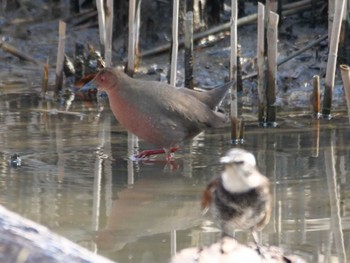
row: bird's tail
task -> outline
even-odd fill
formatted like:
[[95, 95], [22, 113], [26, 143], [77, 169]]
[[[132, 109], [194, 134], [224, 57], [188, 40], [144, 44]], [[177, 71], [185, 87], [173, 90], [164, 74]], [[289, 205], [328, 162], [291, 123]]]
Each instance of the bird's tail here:
[[211, 109], [213, 109], [223, 100], [229, 89], [233, 84], [236, 81], [232, 80], [230, 81], [216, 86], [210, 90], [205, 92], [201, 92], [197, 94], [199, 100], [201, 100], [204, 104], [208, 105]]

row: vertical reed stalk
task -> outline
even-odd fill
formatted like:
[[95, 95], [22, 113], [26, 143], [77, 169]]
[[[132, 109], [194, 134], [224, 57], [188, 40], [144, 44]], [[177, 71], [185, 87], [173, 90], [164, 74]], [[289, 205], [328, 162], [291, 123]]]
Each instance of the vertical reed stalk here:
[[241, 57], [241, 46], [239, 45], [237, 45], [237, 92], [239, 92], [243, 91], [243, 85], [242, 74]]
[[[341, 198], [339, 191], [339, 179], [337, 175], [336, 164], [336, 154], [334, 145], [336, 140], [335, 130], [330, 130], [329, 143], [330, 144], [324, 152], [325, 171], [327, 180], [328, 191], [329, 195], [330, 215], [331, 215], [330, 222], [330, 231], [332, 231], [336, 252], [340, 262], [346, 262], [346, 254], [347, 250], [344, 243], [344, 237], [342, 221], [342, 216], [341, 218], [342, 211], [340, 202]], [[333, 30], [332, 34], [335, 32]]]
[[187, 12], [185, 19], [185, 34], [184, 38], [185, 54], [185, 87], [192, 89], [194, 88], [193, 77], [193, 12], [191, 12], [193, 11]]
[[174, 0], [173, 5], [173, 15], [172, 34], [172, 50], [171, 63], [170, 82], [171, 85], [176, 86], [176, 80], [177, 66], [178, 46], [178, 27], [179, 7], [179, 0]]
[[105, 24], [105, 16], [103, 0], [96, 0], [96, 4], [98, 15], [99, 34], [100, 38], [101, 50], [104, 50], [105, 48], [106, 37]]
[[264, 125], [266, 119], [265, 112], [265, 107], [264, 84], [264, 79], [265, 49], [265, 8], [262, 3], [258, 2], [258, 13], [257, 44], [257, 86], [259, 103], [258, 114], [258, 120], [260, 125]]
[[266, 73], [267, 81], [266, 94], [267, 110], [266, 114], [267, 124], [274, 127], [276, 126], [276, 106], [275, 106], [277, 90], [277, 83], [276, 79], [277, 73], [277, 61], [278, 43], [277, 45], [278, 39], [278, 25], [279, 17], [275, 12], [270, 12], [268, 25], [267, 32], [267, 39], [268, 47], [267, 51], [268, 55], [267, 62], [267, 69]]
[[63, 84], [63, 67], [64, 63], [65, 45], [65, 44], [66, 23], [61, 20], [59, 22], [59, 37], [58, 48], [56, 66], [56, 75], [55, 92], [56, 96], [61, 91]]
[[129, 7], [128, 34], [128, 60], [127, 67], [126, 71], [129, 76], [133, 76], [135, 69], [135, 31], [134, 33], [135, 27], [134, 29], [135, 23], [135, 16], [136, 4], [136, 0], [130, 0], [129, 3]]
[[316, 120], [314, 120], [313, 127], [313, 129], [311, 137], [312, 143], [311, 141], [312, 146], [311, 148], [312, 150], [312, 154], [311, 152], [312, 157], [317, 157], [319, 156], [320, 136], [320, 120], [318, 119]]
[[271, 11], [275, 13], [277, 13], [278, 9], [278, 1], [276, 0], [269, 0], [269, 11]]
[[340, 65], [342, 80], [343, 80], [343, 84], [345, 92], [347, 105], [349, 121], [350, 124], [350, 67], [347, 65], [343, 64], [341, 65]]
[[[332, 37], [332, 32], [334, 18], [335, 12], [336, 1], [338, 0], [328, 0], [328, 39], [330, 40]], [[330, 46], [330, 41], [329, 44]]]
[[240, 119], [239, 132], [239, 139], [240, 143], [243, 143], [244, 142], [245, 128], [245, 124], [244, 119]]
[[112, 45], [113, 25], [113, 0], [108, 0], [106, 1], [105, 14], [105, 21], [106, 25], [105, 32], [105, 63], [106, 67], [108, 67], [112, 66]]
[[48, 69], [49, 65], [48, 64], [48, 60], [43, 66], [43, 70], [42, 87], [42, 97], [45, 97], [46, 94], [48, 89], [48, 75], [49, 71]]
[[329, 52], [328, 57], [327, 68], [325, 82], [325, 88], [324, 95], [323, 108], [322, 112], [325, 118], [331, 119], [330, 113], [331, 111], [333, 93], [334, 87], [335, 74], [337, 58], [339, 38], [343, 13], [345, 4], [345, 0], [336, 0], [336, 4], [335, 8], [334, 19], [332, 27], [332, 31], [331, 35]]
[[138, 69], [137, 68], [139, 64], [139, 45], [140, 35], [141, 17], [141, 4], [142, 0], [138, 0], [137, 3], [136, 9], [135, 26], [134, 32], [135, 36], [135, 40], [134, 45], [135, 45], [134, 64], [134, 68]]
[[319, 118], [320, 113], [321, 109], [320, 102], [320, 95], [321, 97], [320, 90], [320, 79], [318, 75], [314, 75], [313, 78], [313, 90], [312, 97], [313, 113], [316, 118]]
[[231, 3], [232, 7], [231, 8], [231, 44], [230, 67], [230, 79], [235, 81], [234, 82], [231, 89], [231, 111], [230, 109], [231, 117], [231, 139], [233, 143], [237, 143], [239, 139], [238, 118], [238, 108], [237, 85], [237, 27], [238, 11], [238, 7], [237, 0], [232, 0]]

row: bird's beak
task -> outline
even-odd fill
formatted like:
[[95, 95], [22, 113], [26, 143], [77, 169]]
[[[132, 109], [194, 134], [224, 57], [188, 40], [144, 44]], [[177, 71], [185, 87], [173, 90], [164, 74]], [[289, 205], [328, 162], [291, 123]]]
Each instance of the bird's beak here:
[[93, 89], [97, 89], [97, 85], [93, 82], [95, 81], [91, 81], [87, 83], [80, 89], [79, 90], [79, 91], [83, 91], [83, 92]]
[[220, 163], [224, 163], [225, 164], [233, 162], [232, 161], [232, 159], [231, 158], [227, 156], [224, 156], [220, 158]]

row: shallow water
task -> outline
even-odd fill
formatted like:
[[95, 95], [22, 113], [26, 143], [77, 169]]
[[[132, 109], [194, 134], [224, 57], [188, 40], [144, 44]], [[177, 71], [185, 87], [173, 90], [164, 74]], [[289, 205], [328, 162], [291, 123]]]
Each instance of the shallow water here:
[[[116, 123], [107, 106], [99, 115], [93, 103], [74, 101], [66, 112], [67, 106], [50, 101], [41, 100], [38, 96], [30, 93], [24, 95], [3, 93], [0, 97], [0, 203], [10, 209], [41, 224], [89, 249], [119, 262], [167, 262], [174, 252], [187, 247], [210, 244], [220, 237], [219, 231], [212, 222], [210, 216], [203, 218], [200, 212], [200, 197], [202, 191], [211, 177], [220, 172], [219, 158], [231, 147], [228, 129], [209, 131], [199, 136], [177, 154], [174, 162], [167, 166], [162, 157], [150, 162], [132, 162], [127, 158], [134, 151], [151, 147], [141, 142], [135, 145], [133, 136], [129, 135]], [[256, 155], [260, 170], [270, 178], [275, 198], [271, 221], [261, 235], [264, 244], [277, 245], [290, 249], [310, 262], [344, 262], [350, 258], [350, 181], [349, 177], [350, 141], [348, 119], [337, 115], [332, 121], [317, 121], [308, 116], [296, 118], [286, 117], [279, 120], [279, 127], [274, 129], [259, 128], [255, 123], [247, 123], [243, 147]], [[18, 153], [22, 160], [22, 167], [11, 167], [8, 161], [13, 153]], [[244, 232], [237, 232], [236, 236], [241, 242], [251, 241], [250, 235]]]

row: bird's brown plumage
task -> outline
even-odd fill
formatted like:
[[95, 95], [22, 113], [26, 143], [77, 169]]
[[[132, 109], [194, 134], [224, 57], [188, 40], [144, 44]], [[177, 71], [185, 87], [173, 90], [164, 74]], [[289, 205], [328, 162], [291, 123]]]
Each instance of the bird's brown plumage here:
[[185, 140], [191, 139], [205, 129], [210, 128], [223, 126], [226, 122], [226, 116], [211, 109], [222, 100], [230, 85], [229, 83], [208, 92], [198, 93], [194, 91], [176, 88], [168, 84], [154, 81], [148, 81], [131, 78], [124, 73], [116, 69], [110, 68], [105, 68], [99, 72], [92, 81], [95, 85], [108, 94], [111, 109], [116, 118], [126, 129], [148, 142], [162, 148], [168, 149], [179, 144]]
[[224, 234], [228, 235], [232, 235], [232, 231], [236, 229], [249, 229], [253, 232], [262, 230], [269, 221], [271, 213], [272, 198], [269, 180], [257, 170], [254, 156], [242, 149], [234, 148], [228, 152], [226, 156], [221, 159], [221, 163], [225, 163], [225, 168], [221, 174], [213, 178], [208, 184], [203, 193], [202, 200], [202, 207], [203, 211], [211, 210], [215, 220], [219, 223]]

